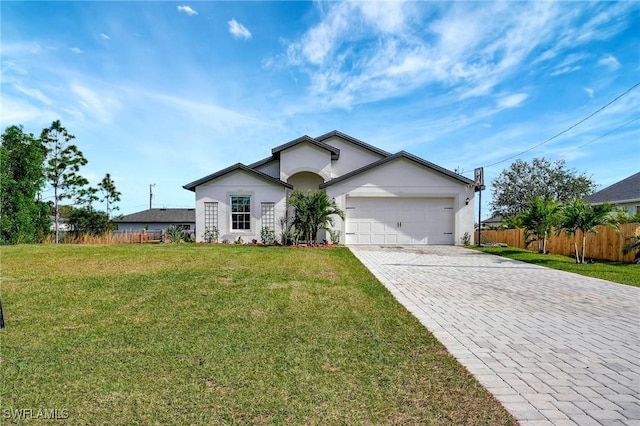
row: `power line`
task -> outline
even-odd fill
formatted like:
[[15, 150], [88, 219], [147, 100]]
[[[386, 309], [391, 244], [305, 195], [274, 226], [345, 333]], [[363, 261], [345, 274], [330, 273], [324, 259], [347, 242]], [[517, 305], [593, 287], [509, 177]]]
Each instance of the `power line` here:
[[605, 137], [614, 132], [620, 129], [625, 127], [635, 121], [639, 120], [640, 116], [637, 117], [616, 128], [592, 140], [584, 144], [577, 147], [578, 148], [582, 148]]
[[628, 89], [623, 93], [611, 101], [588, 116], [559, 133], [529, 148], [519, 153], [499, 161], [483, 167], [488, 168], [502, 163], [517, 157], [532, 150], [541, 146], [555, 139], [568, 132], [579, 125], [591, 118], [611, 105], [626, 95], [634, 89], [640, 85], [640, 81]]

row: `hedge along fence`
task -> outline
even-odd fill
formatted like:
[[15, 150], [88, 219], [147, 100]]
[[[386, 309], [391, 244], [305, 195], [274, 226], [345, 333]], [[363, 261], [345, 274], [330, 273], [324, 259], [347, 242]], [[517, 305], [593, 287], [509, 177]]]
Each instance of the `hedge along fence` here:
[[[597, 227], [597, 233], [587, 233], [586, 243], [585, 258], [613, 261], [627, 262], [632, 263], [636, 253], [623, 254], [623, 247], [629, 243], [627, 238], [636, 234], [640, 234], [640, 223], [630, 223], [620, 225], [613, 229], [606, 226]], [[504, 230], [482, 230], [483, 243], [485, 238], [496, 243], [505, 243], [510, 246], [526, 249], [526, 248], [537, 250], [537, 243], [533, 242], [527, 247], [525, 242], [523, 229], [508, 229]], [[547, 250], [552, 253], [570, 256], [575, 256], [574, 240], [578, 238], [578, 250], [581, 250], [582, 232], [578, 231], [575, 236], [568, 237], [564, 231], [557, 235], [553, 232], [547, 239]]]

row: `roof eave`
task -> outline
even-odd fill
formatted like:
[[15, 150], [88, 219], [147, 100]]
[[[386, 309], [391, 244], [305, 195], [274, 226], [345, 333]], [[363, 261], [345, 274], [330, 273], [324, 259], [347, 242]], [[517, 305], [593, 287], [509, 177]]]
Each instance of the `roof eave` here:
[[392, 154], [388, 152], [369, 144], [351, 136], [341, 132], [337, 130], [332, 131], [327, 133], [319, 136], [313, 139], [321, 142], [329, 138], [334, 136], [339, 137], [354, 144], [384, 157], [390, 156]]
[[284, 186], [293, 190], [293, 186], [289, 184], [257, 170], [251, 168], [241, 163], [238, 163], [234, 165], [195, 181], [183, 186], [182, 188], [195, 192], [196, 187], [205, 183], [223, 176], [237, 170], [242, 170], [251, 174], [254, 174], [261, 178], [270, 182]]
[[331, 180], [320, 185], [319, 188], [322, 189], [332, 185], [349, 179], [367, 171], [375, 168], [399, 158], [405, 158], [411, 161], [413, 161], [423, 166], [460, 181], [465, 184], [474, 184], [472, 180], [436, 165], [411, 154], [401, 150], [400, 152], [393, 154], [346, 174]]

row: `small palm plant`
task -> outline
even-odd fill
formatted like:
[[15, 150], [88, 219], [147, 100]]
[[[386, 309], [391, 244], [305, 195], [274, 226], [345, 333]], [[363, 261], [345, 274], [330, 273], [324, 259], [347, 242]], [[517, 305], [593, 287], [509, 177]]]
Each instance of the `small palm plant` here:
[[546, 253], [546, 249], [547, 239], [553, 227], [559, 222], [560, 203], [540, 197], [536, 197], [529, 202], [529, 209], [521, 213], [518, 218], [521, 225], [525, 230], [525, 238], [528, 242], [537, 241], [539, 252]]
[[576, 236], [578, 230], [582, 232], [582, 237], [581, 258], [579, 254], [577, 238], [574, 240], [576, 263], [585, 263], [586, 237], [586, 233], [597, 233], [596, 226], [603, 225], [614, 226], [610, 216], [613, 206], [607, 203], [596, 205], [591, 205], [581, 200], [575, 200], [565, 204], [562, 210], [562, 217], [558, 231], [563, 230], [570, 236]]
[[623, 253], [626, 254], [630, 253], [635, 250], [636, 252], [633, 262], [637, 264], [640, 263], [640, 234], [636, 233], [637, 234], [627, 237], [628, 244], [623, 247]]
[[301, 234], [302, 240], [311, 243], [316, 242], [319, 229], [327, 229], [334, 224], [334, 220], [332, 216], [336, 215], [344, 220], [344, 212], [338, 208], [334, 199], [330, 199], [324, 191], [318, 190], [314, 190], [306, 192], [296, 189], [290, 195], [288, 201], [290, 206], [294, 207], [293, 227]]

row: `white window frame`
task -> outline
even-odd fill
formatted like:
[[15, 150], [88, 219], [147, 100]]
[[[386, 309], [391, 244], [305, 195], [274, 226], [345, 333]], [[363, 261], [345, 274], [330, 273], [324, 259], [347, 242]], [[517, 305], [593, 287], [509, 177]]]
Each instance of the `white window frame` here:
[[[252, 196], [249, 194], [232, 194], [229, 199], [229, 228], [231, 232], [238, 233], [252, 233]], [[247, 203], [249, 210], [244, 212], [234, 212], [234, 198], [248, 198], [248, 203]], [[248, 228], [234, 228], [234, 215], [248, 215], [248, 221], [243, 221], [243, 223], [248, 223]]]

